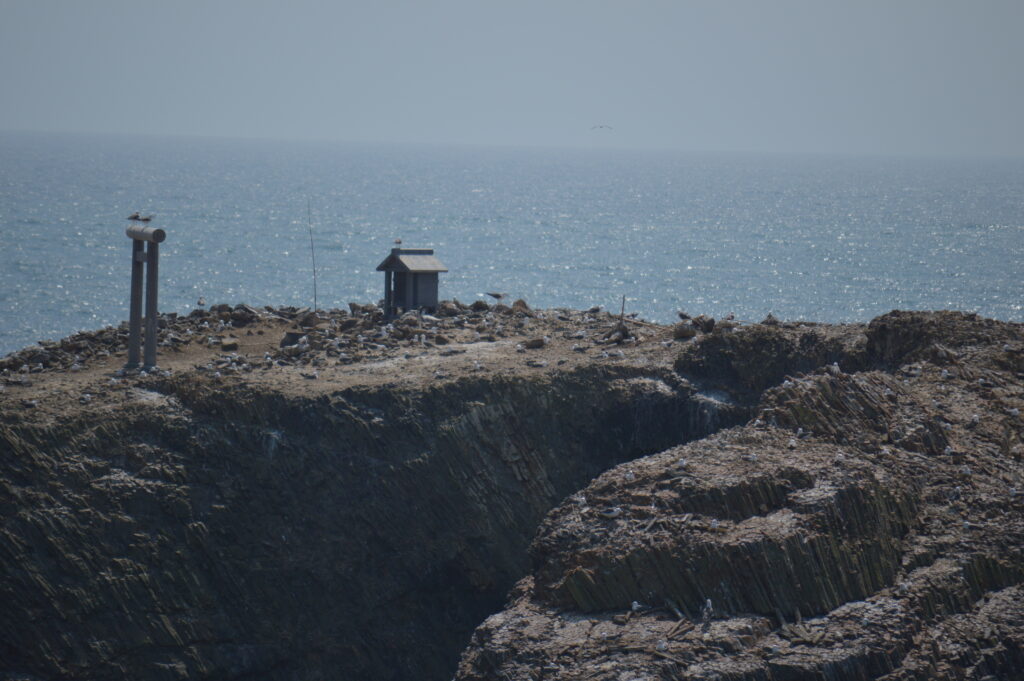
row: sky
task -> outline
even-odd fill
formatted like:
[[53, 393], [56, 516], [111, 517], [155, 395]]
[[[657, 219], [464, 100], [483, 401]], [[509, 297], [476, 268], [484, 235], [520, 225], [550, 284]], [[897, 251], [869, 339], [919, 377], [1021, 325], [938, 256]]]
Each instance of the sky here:
[[114, 133], [404, 143], [866, 154], [1024, 156], [1024, 3], [1020, 0], [770, 0], [710, 0], [706, 2], [642, 0], [410, 0], [262, 2], [258, 0], [0, 0], [0, 130]]

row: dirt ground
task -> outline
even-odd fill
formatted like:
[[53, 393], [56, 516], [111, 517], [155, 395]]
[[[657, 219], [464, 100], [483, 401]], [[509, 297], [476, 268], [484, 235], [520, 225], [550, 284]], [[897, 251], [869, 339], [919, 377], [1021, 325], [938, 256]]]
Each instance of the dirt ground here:
[[196, 372], [223, 383], [271, 386], [281, 393], [322, 394], [358, 386], [421, 385], [498, 374], [563, 371], [593, 362], [670, 364], [676, 350], [689, 339], [673, 339], [673, 328], [598, 311], [533, 310], [520, 300], [515, 307], [477, 303], [473, 308], [445, 301], [436, 315], [412, 313], [388, 322], [375, 306], [351, 304], [351, 309], [313, 312], [307, 309], [215, 305], [186, 316], [161, 316], [157, 368], [152, 371], [124, 371], [127, 358], [127, 325], [77, 334], [57, 342], [27, 348], [0, 359], [0, 409], [36, 411], [36, 418], [59, 418], [64, 409], [132, 399], [132, 389], [156, 377]]

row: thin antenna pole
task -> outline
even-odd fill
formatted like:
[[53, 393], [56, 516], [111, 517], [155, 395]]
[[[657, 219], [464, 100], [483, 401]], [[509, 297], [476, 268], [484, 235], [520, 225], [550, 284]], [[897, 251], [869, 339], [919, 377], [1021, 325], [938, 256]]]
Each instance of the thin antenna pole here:
[[318, 311], [317, 302], [317, 277], [312, 225], [311, 216], [311, 200], [307, 197], [307, 212], [309, 235], [310, 239], [311, 255], [313, 270], [313, 284], [314, 312]]

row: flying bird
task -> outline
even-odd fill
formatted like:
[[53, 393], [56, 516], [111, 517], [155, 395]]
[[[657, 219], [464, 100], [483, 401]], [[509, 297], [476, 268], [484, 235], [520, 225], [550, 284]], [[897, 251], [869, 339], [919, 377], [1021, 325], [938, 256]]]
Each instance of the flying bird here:
[[125, 219], [136, 221], [140, 220], [140, 213], [137, 211], [132, 214]]
[[484, 292], [489, 296], [494, 298], [499, 301], [503, 300], [507, 294], [504, 293]]
[[610, 130], [614, 129], [613, 127], [608, 125], [600, 124], [601, 125], [596, 125], [592, 126], [591, 130], [600, 129], [606, 129]]

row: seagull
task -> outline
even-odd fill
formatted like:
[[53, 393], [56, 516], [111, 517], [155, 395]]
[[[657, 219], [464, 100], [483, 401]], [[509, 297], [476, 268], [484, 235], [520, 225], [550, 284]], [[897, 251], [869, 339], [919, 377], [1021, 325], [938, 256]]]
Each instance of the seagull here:
[[596, 125], [592, 126], [591, 130], [600, 129], [604, 129], [613, 130], [612, 126], [601, 124], [600, 125]]
[[494, 298], [499, 301], [503, 300], [507, 294], [504, 293], [484, 292], [489, 296]]
[[140, 213], [137, 211], [132, 214], [126, 218], [126, 219], [134, 221], [139, 221], [141, 218]]
[[205, 298], [201, 296], [198, 300], [197, 302], [197, 306], [200, 307], [204, 307], [206, 304]]
[[394, 240], [394, 244], [397, 246], [402, 244], [402, 242], [401, 238], [397, 238]]

